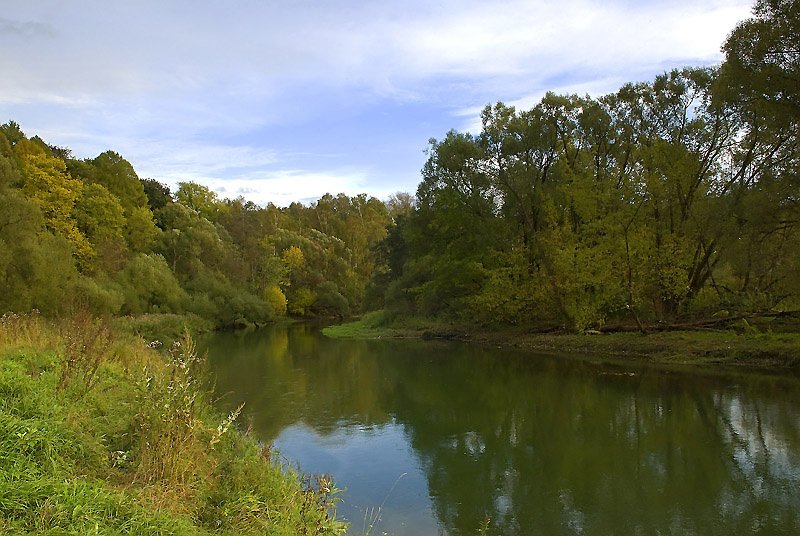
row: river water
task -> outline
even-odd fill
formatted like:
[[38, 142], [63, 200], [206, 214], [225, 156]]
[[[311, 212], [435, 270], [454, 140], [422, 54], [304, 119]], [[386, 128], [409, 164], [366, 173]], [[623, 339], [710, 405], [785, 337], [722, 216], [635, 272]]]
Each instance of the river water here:
[[352, 341], [327, 339], [314, 324], [296, 324], [243, 333], [218, 333], [204, 338], [199, 346], [207, 349], [222, 412], [247, 403], [239, 422], [305, 472], [331, 474], [343, 493], [336, 514], [351, 523], [348, 535], [475, 535], [485, 526], [490, 535], [800, 534], [800, 378], [792, 374], [725, 369], [679, 368], [627, 363], [576, 355], [540, 355], [447, 342], [403, 340]]

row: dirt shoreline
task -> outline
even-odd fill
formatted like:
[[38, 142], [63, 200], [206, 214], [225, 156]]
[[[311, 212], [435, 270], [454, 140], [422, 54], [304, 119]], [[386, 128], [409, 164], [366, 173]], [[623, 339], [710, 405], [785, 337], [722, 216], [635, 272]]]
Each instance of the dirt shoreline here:
[[337, 338], [373, 339], [396, 338], [444, 339], [482, 345], [514, 348], [535, 352], [596, 354], [642, 362], [674, 364], [718, 365], [800, 370], [800, 333], [739, 333], [735, 331], [671, 331], [643, 335], [639, 333], [580, 334], [562, 333], [532, 333], [518, 327], [499, 331], [454, 327], [438, 327], [400, 328], [367, 326], [360, 320], [326, 328], [322, 331], [328, 336]]

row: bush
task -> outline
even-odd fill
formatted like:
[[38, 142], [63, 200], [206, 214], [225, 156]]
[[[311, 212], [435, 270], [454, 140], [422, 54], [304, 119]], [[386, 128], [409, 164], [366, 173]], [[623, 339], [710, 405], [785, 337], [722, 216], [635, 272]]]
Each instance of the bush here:
[[233, 286], [222, 274], [214, 274], [207, 270], [200, 270], [196, 277], [186, 285], [191, 295], [189, 306], [190, 310], [196, 314], [213, 320], [218, 327], [233, 327], [243, 323], [268, 322], [273, 319], [273, 310], [270, 303], [243, 289]]
[[343, 316], [349, 314], [350, 310], [350, 306], [346, 298], [338, 292], [338, 288], [336, 284], [327, 280], [317, 285], [316, 290], [317, 298], [314, 302], [312, 308], [315, 313], [326, 315]]
[[139, 254], [133, 257], [129, 263], [117, 276], [117, 280], [122, 288], [124, 297], [123, 314], [165, 313], [180, 313], [184, 311], [184, 306], [187, 301], [187, 297], [162, 255], [156, 254]]
[[316, 299], [316, 292], [306, 287], [302, 287], [294, 291], [288, 299], [288, 312], [294, 315], [305, 316], [309, 311], [309, 309]]
[[122, 289], [118, 284], [101, 275], [97, 277], [90, 277], [82, 276], [77, 279], [75, 286], [75, 296], [79, 304], [85, 304], [88, 309], [97, 315], [106, 316], [115, 316], [119, 314], [121, 310], [125, 300]]
[[286, 297], [279, 287], [274, 286], [264, 289], [264, 299], [271, 305], [273, 312], [276, 316], [284, 316], [287, 311], [287, 301]]

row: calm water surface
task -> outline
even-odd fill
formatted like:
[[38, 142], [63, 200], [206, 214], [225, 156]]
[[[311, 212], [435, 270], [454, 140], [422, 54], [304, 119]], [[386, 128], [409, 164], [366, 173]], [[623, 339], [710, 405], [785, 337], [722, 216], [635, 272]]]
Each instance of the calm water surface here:
[[257, 438], [273, 444], [305, 472], [332, 474], [338, 487], [345, 490], [336, 514], [351, 523], [349, 534], [364, 534], [374, 522], [371, 534], [414, 535], [474, 535], [487, 521], [491, 535], [634, 534], [800, 534], [800, 378], [786, 374], [668, 368], [616, 363], [578, 356], [542, 356], [449, 343], [414, 341], [343, 341], [324, 338], [315, 325], [301, 324], [240, 334], [214, 334], [203, 341], [216, 377], [220, 409], [226, 411], [246, 401], [241, 423], [250, 423]]

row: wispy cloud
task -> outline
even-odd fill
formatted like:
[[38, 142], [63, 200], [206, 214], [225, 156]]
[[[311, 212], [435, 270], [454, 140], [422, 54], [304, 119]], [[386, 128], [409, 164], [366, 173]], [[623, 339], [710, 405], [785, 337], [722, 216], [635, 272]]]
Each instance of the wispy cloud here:
[[51, 38], [58, 35], [53, 26], [47, 23], [32, 21], [15, 21], [4, 17], [0, 17], [0, 34], [11, 35], [27, 40], [32, 38], [45, 37]]
[[234, 198], [240, 195], [256, 203], [264, 205], [270, 202], [279, 206], [286, 206], [297, 200], [310, 201], [318, 199], [326, 193], [354, 195], [365, 191], [367, 174], [357, 170], [347, 170], [324, 172], [313, 172], [305, 170], [279, 170], [256, 172], [238, 178], [211, 178], [198, 176], [194, 177], [196, 181], [218, 191], [223, 197]]
[[[315, 192], [325, 183], [377, 191], [413, 190], [419, 177], [419, 155], [429, 137], [441, 137], [449, 128], [476, 129], [479, 110], [486, 104], [500, 100], [529, 109], [548, 91], [598, 95], [616, 90], [623, 82], [645, 80], [667, 68], [719, 62], [721, 43], [737, 21], [749, 15], [749, 0], [675, 0], [667, 2], [564, 0], [557, 3], [534, 0], [455, 0], [398, 2], [303, 0], [289, 2], [237, 1], [235, 5], [207, 0], [68, 1], [40, 0], [6, 5], [0, 23], [0, 112], [57, 145], [69, 145], [79, 156], [93, 156], [104, 149], [117, 149], [146, 177], [209, 179], [229, 191], [222, 181], [240, 181], [245, 174], [263, 172], [266, 181], [277, 181], [278, 168], [310, 171], [281, 174]], [[393, 130], [386, 127], [378, 110], [415, 118], [400, 120]], [[369, 170], [369, 178], [346, 170]], [[324, 163], [321, 154], [338, 155]], [[310, 155], [307, 163], [297, 159], [303, 153]], [[376, 157], [393, 150], [393, 158]]]

